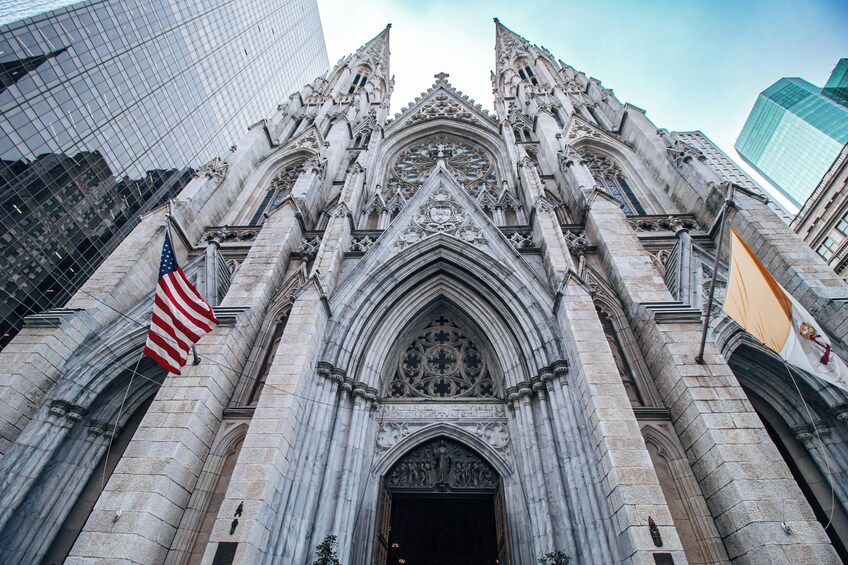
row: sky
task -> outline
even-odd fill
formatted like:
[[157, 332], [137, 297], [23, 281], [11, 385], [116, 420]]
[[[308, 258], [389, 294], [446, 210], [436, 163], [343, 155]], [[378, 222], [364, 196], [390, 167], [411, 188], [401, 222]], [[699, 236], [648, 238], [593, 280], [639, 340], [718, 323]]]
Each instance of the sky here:
[[[774, 190], [739, 158], [733, 145], [759, 93], [783, 76], [799, 76], [821, 87], [840, 58], [848, 56], [848, 0], [654, 0], [486, 0], [372, 0], [356, 2], [349, 0], [318, 0], [331, 65], [391, 24], [391, 70], [397, 79], [390, 111], [397, 112], [433, 84], [436, 72], [448, 72], [450, 83], [489, 110], [494, 107], [489, 74], [494, 67], [494, 17], [532, 43], [548, 48], [557, 58], [599, 80], [622, 100], [646, 110], [654, 125], [674, 131], [701, 130], [768, 189]], [[779, 201], [794, 211], [786, 200], [777, 195]]]

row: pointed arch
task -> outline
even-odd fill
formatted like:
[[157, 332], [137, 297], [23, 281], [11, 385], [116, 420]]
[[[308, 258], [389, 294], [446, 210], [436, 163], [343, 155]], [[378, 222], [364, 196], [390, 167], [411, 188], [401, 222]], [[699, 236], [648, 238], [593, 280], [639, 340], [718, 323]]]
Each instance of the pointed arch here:
[[275, 354], [280, 344], [293, 302], [295, 291], [302, 286], [306, 279], [306, 265], [302, 263], [300, 268], [286, 280], [282, 284], [267, 308], [262, 324], [231, 400], [230, 407], [245, 406], [252, 406], [257, 402]]
[[439, 437], [445, 437], [463, 444], [480, 454], [486, 461], [492, 465], [501, 477], [508, 477], [512, 475], [513, 470], [508, 460], [479, 437], [460, 427], [449, 422], [438, 422], [417, 430], [399, 441], [380, 456], [374, 464], [373, 468], [375, 476], [383, 476], [405, 455], [417, 447]]
[[529, 270], [525, 279], [515, 271], [506, 270], [489, 255], [450, 236], [439, 234], [425, 239], [397, 254], [385, 249], [374, 249], [359, 267], [365, 272], [346, 280], [358, 282], [346, 285], [342, 283], [331, 301], [331, 310], [340, 314], [331, 321], [328, 340], [322, 355], [323, 360], [345, 371], [349, 377], [381, 390], [395, 340], [419, 313], [423, 304], [431, 304], [440, 299], [448, 301], [476, 322], [500, 363], [506, 387], [529, 381], [542, 368], [564, 358], [562, 343], [552, 328], [558, 327], [551, 318], [553, 295]]
[[699, 564], [727, 562], [728, 558], [727, 554], [694, 474], [672, 428], [664, 431], [658, 425], [649, 424], [642, 427], [641, 431], [658, 478], [689, 563]]
[[[458, 397], [503, 398], [502, 370], [499, 361], [490, 353], [491, 347], [479, 326], [451, 301], [439, 297], [424, 308], [412, 319], [398, 336], [387, 367], [387, 373], [380, 381], [386, 387], [378, 393], [385, 397], [422, 397], [432, 399], [443, 397], [450, 399]], [[444, 372], [433, 366], [432, 371], [443, 375], [434, 380], [427, 379], [427, 374], [420, 371], [427, 362], [425, 350], [439, 351], [441, 357], [435, 362], [445, 365]], [[443, 376], [447, 373], [456, 373], [452, 376]], [[410, 372], [409, 360], [413, 365]]]
[[[622, 142], [608, 136], [592, 126], [587, 126], [598, 131], [598, 137], [592, 136], [583, 136], [571, 142], [573, 147], [584, 154], [591, 153], [610, 160], [615, 165], [619, 167], [627, 188], [619, 186], [623, 194], [631, 201], [632, 215], [642, 215], [656, 213], [660, 211], [664, 213], [677, 210], [676, 206], [665, 194], [635, 152]], [[605, 190], [610, 191], [608, 187], [604, 185]]]
[[243, 441], [248, 431], [248, 422], [229, 422], [222, 429], [211, 447], [203, 468], [181, 519], [175, 536], [165, 561], [165, 565], [178, 565], [191, 562], [192, 554], [196, 558], [201, 557], [210, 536], [212, 524], [219, 510], [226, 487], [230, 482], [232, 470], [240, 453]]

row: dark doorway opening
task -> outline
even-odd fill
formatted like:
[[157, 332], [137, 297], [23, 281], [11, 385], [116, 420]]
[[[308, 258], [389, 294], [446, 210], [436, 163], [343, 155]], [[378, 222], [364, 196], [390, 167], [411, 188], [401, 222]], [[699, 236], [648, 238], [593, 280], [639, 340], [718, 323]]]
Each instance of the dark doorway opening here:
[[488, 495], [472, 495], [454, 496], [447, 494], [419, 495], [394, 495], [392, 502], [391, 532], [389, 538], [388, 565], [493, 565], [498, 563], [498, 549], [496, 529], [495, 497], [493, 493]]
[[505, 526], [504, 486], [495, 469], [475, 451], [453, 439], [438, 437], [412, 449], [393, 465], [383, 478], [378, 527], [376, 564], [384, 565], [509, 565], [510, 546]]

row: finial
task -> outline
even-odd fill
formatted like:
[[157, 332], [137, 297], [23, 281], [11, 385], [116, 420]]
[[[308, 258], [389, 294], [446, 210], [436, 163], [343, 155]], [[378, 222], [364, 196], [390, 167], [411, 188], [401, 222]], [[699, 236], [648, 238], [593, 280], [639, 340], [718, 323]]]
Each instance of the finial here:
[[447, 73], [441, 72], [438, 73], [433, 76], [437, 79], [437, 82], [445, 82], [447, 78], [447, 77], [451, 76]]
[[499, 18], [495, 17], [494, 16], [493, 20], [495, 23], [499, 23]]

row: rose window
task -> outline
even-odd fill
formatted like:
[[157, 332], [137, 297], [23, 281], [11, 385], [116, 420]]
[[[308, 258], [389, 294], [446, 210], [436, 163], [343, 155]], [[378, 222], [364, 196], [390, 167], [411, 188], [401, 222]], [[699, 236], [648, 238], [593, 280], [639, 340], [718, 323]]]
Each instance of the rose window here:
[[389, 383], [388, 396], [394, 398], [418, 397], [435, 398], [453, 398], [474, 397], [495, 398], [496, 388], [480, 352], [471, 339], [448, 319], [442, 316], [435, 320], [414, 338], [400, 359], [394, 379]]
[[470, 144], [453, 136], [441, 135], [406, 149], [396, 157], [390, 169], [386, 192], [388, 198], [399, 192], [409, 200], [424, 182], [440, 157], [444, 158], [448, 169], [471, 196], [475, 197], [486, 187], [495, 192], [497, 186], [497, 179], [492, 159], [478, 146]]

